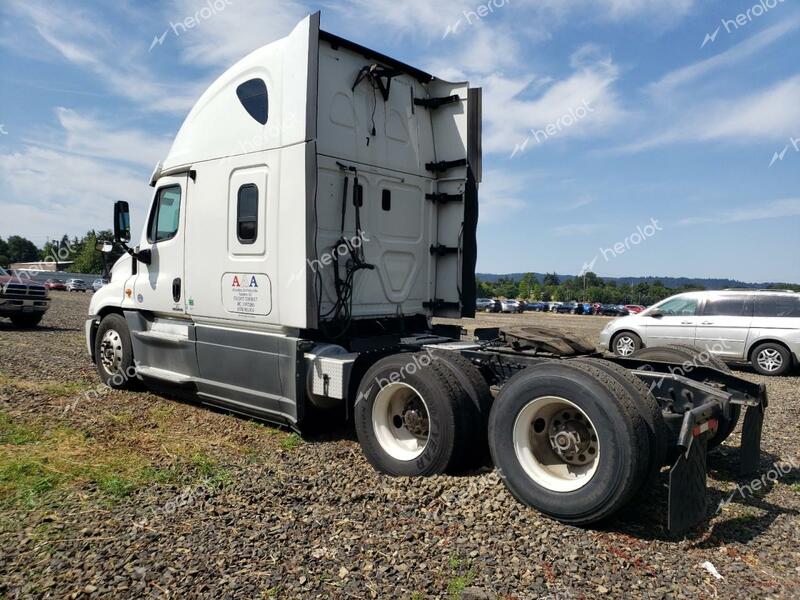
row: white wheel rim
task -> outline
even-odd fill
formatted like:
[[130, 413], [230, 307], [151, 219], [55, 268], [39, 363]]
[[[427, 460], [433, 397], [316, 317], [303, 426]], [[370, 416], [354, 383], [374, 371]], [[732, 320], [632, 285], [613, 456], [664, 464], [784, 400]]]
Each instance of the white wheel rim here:
[[421, 455], [427, 445], [429, 437], [429, 412], [423, 398], [416, 389], [406, 383], [394, 382], [385, 386], [377, 393], [372, 410], [372, 425], [377, 439], [382, 449], [394, 459], [402, 461], [411, 461]]
[[623, 336], [617, 340], [616, 347], [618, 354], [622, 356], [627, 356], [631, 354], [635, 351], [635, 344], [634, 339], [628, 336]]
[[757, 358], [757, 362], [760, 367], [766, 371], [771, 372], [779, 370], [783, 365], [783, 357], [777, 350], [768, 348], [761, 351]]
[[600, 443], [595, 426], [585, 413], [573, 403], [561, 397], [544, 396], [530, 401], [518, 414], [513, 431], [513, 445], [518, 460], [527, 475], [538, 485], [552, 492], [571, 492], [586, 486], [595, 474], [599, 465]]
[[119, 372], [123, 357], [123, 347], [120, 335], [116, 330], [109, 329], [104, 335], [101, 341], [100, 348], [100, 357], [101, 363], [105, 371], [110, 375], [114, 375]]

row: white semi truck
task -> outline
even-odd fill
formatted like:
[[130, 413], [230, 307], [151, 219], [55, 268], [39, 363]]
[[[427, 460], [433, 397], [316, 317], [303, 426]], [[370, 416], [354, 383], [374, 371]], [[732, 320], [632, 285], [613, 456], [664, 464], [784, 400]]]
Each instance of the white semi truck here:
[[731, 375], [723, 364], [681, 347], [647, 349], [627, 358], [604, 359], [578, 340], [537, 329], [478, 329], [473, 340], [463, 340], [460, 327], [432, 325], [432, 318], [474, 316], [478, 186], [481, 179], [481, 90], [446, 81], [320, 29], [318, 13], [303, 20], [288, 36], [255, 51], [230, 68], [201, 96], [181, 127], [169, 153], [152, 175], [153, 199], [140, 238], [131, 244], [128, 204], [118, 201], [114, 208], [115, 242], [127, 252], [112, 268], [110, 283], [94, 295], [85, 329], [88, 349], [104, 382], [113, 387], [129, 386], [131, 368], [149, 387], [187, 393], [205, 403], [302, 430], [315, 418], [339, 415], [352, 419], [365, 456], [377, 470], [394, 475], [429, 475], [471, 468], [489, 455], [510, 491], [521, 501], [561, 521], [587, 525], [617, 512], [665, 466], [670, 466], [668, 526], [680, 532], [706, 517], [706, 449], [725, 440], [746, 407], [741, 459], [743, 470], [757, 470], [766, 394], [764, 388]]

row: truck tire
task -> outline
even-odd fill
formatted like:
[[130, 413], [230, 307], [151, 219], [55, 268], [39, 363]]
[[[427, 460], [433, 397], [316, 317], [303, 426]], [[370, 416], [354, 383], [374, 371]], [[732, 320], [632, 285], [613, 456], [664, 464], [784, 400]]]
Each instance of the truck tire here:
[[578, 525], [594, 523], [614, 514], [641, 488], [650, 465], [650, 450], [646, 424], [625, 389], [612, 377], [591, 365], [557, 361], [551, 361], [525, 369], [510, 379], [497, 396], [492, 408], [489, 425], [489, 441], [491, 453], [499, 474], [513, 495], [522, 502], [560, 521]]
[[[673, 344], [660, 347], [643, 348], [629, 357], [639, 359], [683, 363], [689, 362], [693, 365], [711, 367], [725, 373], [732, 373], [731, 369], [724, 361], [710, 353], [700, 351], [692, 346]], [[723, 443], [735, 429], [741, 414], [741, 405], [732, 405], [730, 419], [720, 418], [718, 429], [714, 436], [708, 439], [708, 449], [710, 450], [717, 447]]]
[[390, 355], [379, 360], [367, 371], [360, 383], [354, 409], [355, 426], [358, 439], [366, 458], [377, 471], [396, 476], [427, 476], [440, 474], [449, 469], [457, 469], [464, 464], [468, 449], [472, 441], [469, 437], [469, 420], [464, 413], [469, 411], [470, 399], [449, 368], [425, 352]]
[[639, 413], [647, 425], [650, 451], [650, 463], [647, 470], [647, 477], [643, 485], [653, 482], [663, 466], [667, 463], [668, 446], [671, 438], [670, 431], [665, 422], [660, 406], [647, 385], [630, 371], [621, 366], [609, 361], [593, 358], [584, 358], [573, 361], [591, 365], [603, 371], [613, 378], [625, 389], [636, 404]]
[[16, 327], [26, 329], [35, 327], [40, 323], [43, 318], [44, 314], [36, 314], [34, 315], [17, 315], [10, 317], [12, 324]]
[[769, 342], [758, 345], [751, 353], [751, 365], [757, 373], [767, 376], [781, 376], [786, 374], [792, 367], [792, 354], [783, 346], [776, 343]]
[[487, 431], [489, 415], [493, 398], [488, 384], [476, 366], [470, 361], [457, 352], [444, 350], [433, 349], [432, 353], [435, 358], [447, 366], [460, 384], [470, 401], [464, 405], [465, 410], [461, 411], [466, 420], [462, 427], [472, 441], [470, 445], [462, 468], [469, 469], [485, 462], [488, 458], [488, 440]]
[[112, 312], [103, 318], [96, 333], [94, 353], [97, 370], [103, 383], [113, 389], [134, 389], [137, 378], [130, 333], [126, 322], [123, 316]]
[[641, 338], [635, 333], [627, 331], [623, 331], [614, 336], [611, 343], [611, 349], [614, 354], [625, 357], [631, 355], [642, 348], [643, 344]]

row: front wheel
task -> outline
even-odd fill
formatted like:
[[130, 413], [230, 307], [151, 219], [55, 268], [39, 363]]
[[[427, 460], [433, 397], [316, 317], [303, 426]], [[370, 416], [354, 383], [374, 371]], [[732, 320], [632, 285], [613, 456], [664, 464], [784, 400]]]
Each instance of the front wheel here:
[[787, 373], [790, 369], [792, 365], [792, 357], [788, 350], [784, 347], [778, 344], [769, 342], [759, 345], [753, 351], [751, 355], [751, 363], [754, 369], [760, 374], [770, 376], [781, 376]]
[[95, 360], [98, 373], [103, 383], [114, 389], [132, 389], [137, 376], [130, 334], [125, 318], [117, 313], [112, 313], [103, 318], [98, 328], [95, 339]]
[[612, 350], [616, 355], [625, 357], [630, 355], [642, 348], [642, 340], [638, 335], [631, 332], [622, 332], [614, 336], [611, 345]]

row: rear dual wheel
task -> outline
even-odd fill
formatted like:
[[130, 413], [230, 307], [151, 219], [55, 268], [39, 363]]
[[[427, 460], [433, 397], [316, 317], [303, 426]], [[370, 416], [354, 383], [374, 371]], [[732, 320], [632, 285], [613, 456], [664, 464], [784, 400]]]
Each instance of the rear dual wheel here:
[[501, 477], [513, 495], [521, 501], [560, 521], [576, 524], [589, 524], [606, 518], [624, 506], [642, 486], [659, 459], [648, 431], [648, 425], [631, 391], [620, 383], [618, 377], [590, 363], [581, 361], [553, 361], [527, 368], [511, 378], [499, 393], [492, 408], [489, 423], [489, 446], [494, 463]]
[[362, 378], [354, 407], [356, 432], [365, 457], [377, 471], [397, 476], [435, 475], [448, 471], [460, 471], [476, 465], [486, 453], [486, 421], [491, 400], [488, 386], [472, 363], [455, 353], [437, 350], [423, 352], [396, 354], [380, 359]]

